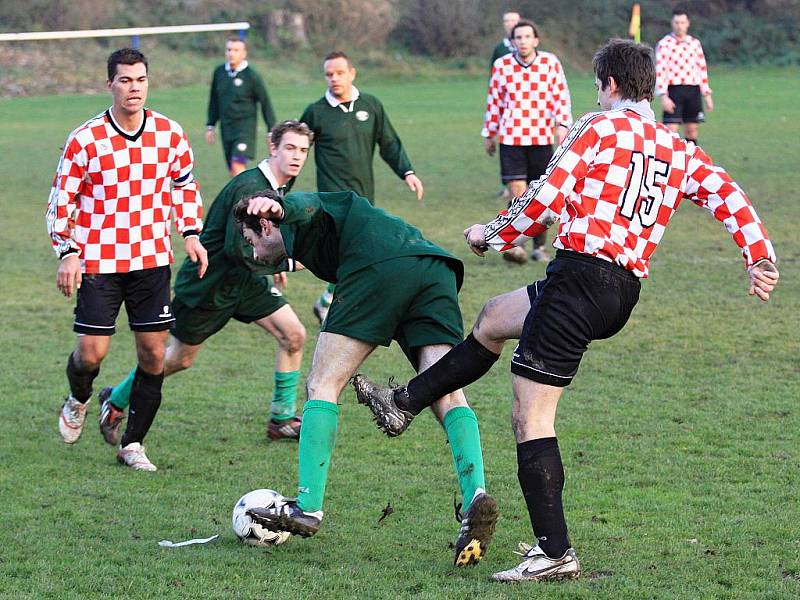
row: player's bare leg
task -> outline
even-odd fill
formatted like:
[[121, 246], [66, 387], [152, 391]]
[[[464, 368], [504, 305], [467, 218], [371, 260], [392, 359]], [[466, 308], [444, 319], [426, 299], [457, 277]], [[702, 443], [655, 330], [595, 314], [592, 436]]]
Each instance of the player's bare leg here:
[[299, 440], [302, 420], [296, 413], [296, 403], [297, 387], [300, 380], [300, 371], [306, 334], [305, 329], [290, 305], [284, 305], [273, 313], [254, 322], [275, 338], [278, 344], [275, 360], [274, 385], [270, 411], [271, 416], [267, 425], [267, 435], [271, 440], [286, 439]]
[[498, 359], [506, 340], [519, 338], [530, 306], [529, 294], [526, 287], [490, 299], [480, 313], [472, 331], [465, 341], [454, 347], [432, 366], [413, 379], [405, 386], [394, 388], [373, 383], [360, 374], [353, 381], [358, 400], [369, 407], [375, 416], [378, 427], [391, 437], [399, 435], [410, 425], [412, 419], [424, 409], [448, 394], [480, 379]]
[[76, 349], [69, 355], [66, 372], [69, 383], [70, 393], [65, 399], [59, 417], [59, 432], [64, 442], [69, 443], [75, 443], [80, 438], [92, 392], [92, 383], [99, 373], [100, 366], [110, 347], [111, 336], [97, 336], [80, 334], [77, 338]]
[[239, 161], [235, 159], [231, 161], [230, 170], [230, 176], [234, 177], [239, 174], [246, 170], [247, 166], [246, 162]]
[[[502, 254], [503, 258], [507, 261], [513, 262], [519, 264], [523, 264], [528, 261], [528, 257], [523, 245], [512, 248]], [[527, 182], [523, 180], [512, 180], [507, 183], [507, 188], [510, 196], [510, 200], [524, 194], [527, 189]]]
[[692, 141], [696, 143], [698, 139], [699, 131], [699, 123], [684, 123], [684, 139]]
[[533, 531], [538, 540], [536, 545], [520, 544], [524, 560], [514, 568], [493, 574], [493, 580], [509, 582], [551, 580], [579, 577], [580, 566], [574, 550], [570, 545], [563, 511], [562, 494], [564, 483], [564, 472], [555, 432], [555, 422], [557, 407], [563, 388], [543, 384], [516, 375], [512, 377], [514, 401], [512, 412], [512, 423], [517, 444], [518, 466], [518, 478], [528, 509]]
[[298, 456], [299, 466], [297, 499], [278, 508], [264, 509], [251, 509], [246, 513], [255, 521], [269, 528], [286, 531], [305, 537], [315, 534], [321, 525], [324, 494], [331, 460], [335, 445], [339, 417], [338, 402], [339, 394], [353, 374], [374, 349], [374, 345], [338, 334], [322, 332], [319, 336], [312, 361], [311, 369], [307, 379], [307, 400], [304, 406], [303, 419]]

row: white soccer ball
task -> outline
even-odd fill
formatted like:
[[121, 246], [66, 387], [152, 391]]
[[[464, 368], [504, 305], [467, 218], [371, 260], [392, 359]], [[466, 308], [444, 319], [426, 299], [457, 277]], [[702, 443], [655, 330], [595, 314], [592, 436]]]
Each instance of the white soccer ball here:
[[274, 506], [279, 507], [286, 502], [285, 498], [278, 492], [268, 489], [259, 489], [250, 492], [241, 497], [234, 507], [232, 517], [232, 528], [236, 535], [245, 543], [258, 546], [273, 546], [286, 542], [291, 534], [285, 531], [272, 531], [254, 522], [245, 512], [250, 509], [258, 507], [267, 508]]

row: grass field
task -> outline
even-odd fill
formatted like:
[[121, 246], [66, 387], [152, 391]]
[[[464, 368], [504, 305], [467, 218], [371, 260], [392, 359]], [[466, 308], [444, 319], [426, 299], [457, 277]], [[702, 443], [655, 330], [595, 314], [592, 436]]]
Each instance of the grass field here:
[[[341, 427], [327, 496], [325, 525], [316, 537], [269, 550], [241, 546], [230, 530], [230, 511], [238, 496], [254, 488], [269, 487], [291, 494], [296, 483], [296, 444], [267, 442], [263, 434], [275, 344], [254, 328], [234, 323], [210, 341], [193, 369], [166, 381], [162, 409], [147, 441], [157, 474], [135, 473], [116, 465], [114, 454], [97, 433], [95, 400], [83, 439], [72, 447], [60, 442], [56, 420], [66, 388], [64, 364], [74, 342], [71, 332], [72, 303], [58, 294], [53, 283], [56, 266], [44, 229], [44, 208], [62, 143], [69, 130], [109, 104], [103, 96], [71, 96], [0, 100], [0, 274], [0, 508], [0, 598], [614, 598], [800, 598], [800, 392], [799, 371], [800, 258], [796, 119], [799, 71], [714, 71], [716, 110], [701, 131], [701, 143], [749, 192], [781, 256], [782, 283], [769, 305], [750, 299], [738, 250], [721, 225], [689, 202], [681, 208], [652, 262], [652, 273], [628, 327], [614, 339], [593, 345], [573, 386], [562, 397], [558, 432], [566, 469], [566, 513], [585, 576], [577, 582], [516, 587], [491, 584], [489, 574], [516, 564], [515, 542], [533, 538], [516, 479], [515, 449], [509, 423], [511, 389], [507, 366], [511, 347], [488, 376], [467, 390], [481, 423], [488, 482], [503, 511], [490, 554], [476, 569], [455, 571], [449, 546], [457, 531], [451, 507], [457, 487], [443, 433], [429, 414], [398, 440], [383, 439], [349, 389], [343, 394]], [[356, 82], [383, 100], [427, 189], [421, 207], [384, 165], [378, 163], [378, 204], [405, 218], [466, 262], [467, 277], [461, 296], [465, 322], [471, 324], [486, 298], [541, 277], [543, 266], [510, 267], [495, 253], [483, 260], [469, 254], [460, 234], [465, 225], [486, 221], [499, 207], [497, 161], [483, 155], [479, 132], [485, 83], [484, 79], [370, 79]], [[195, 145], [198, 177], [208, 203], [226, 180], [220, 149], [201, 142], [207, 90], [203, 87], [166, 90], [154, 80], [149, 105], [182, 122]], [[317, 328], [309, 307], [322, 286], [308, 272], [291, 276], [288, 296], [308, 329], [307, 369]], [[134, 363], [132, 340], [123, 321], [95, 388], [117, 382]], [[323, 92], [322, 84], [286, 84], [271, 87], [279, 117], [292, 117]], [[363, 368], [369, 376], [408, 378], [410, 371], [397, 347], [379, 350]], [[595, 107], [591, 77], [576, 75], [570, 79], [576, 116]], [[163, 550], [156, 542], [214, 535], [222, 537], [209, 545]], [[294, 189], [314, 189], [311, 167]], [[395, 513], [377, 523], [387, 501]]]

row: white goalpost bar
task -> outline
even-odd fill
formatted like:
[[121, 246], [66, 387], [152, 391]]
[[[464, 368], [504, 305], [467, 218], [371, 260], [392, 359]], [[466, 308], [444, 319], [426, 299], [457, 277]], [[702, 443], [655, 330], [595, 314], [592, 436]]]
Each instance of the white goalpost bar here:
[[148, 35], [174, 33], [185, 33], [238, 30], [241, 34], [250, 28], [250, 24], [246, 22], [234, 22], [232, 23], [189, 25], [150, 27], [85, 30], [13, 33], [0, 33], [0, 41], [23, 41], [61, 39], [73, 39], [103, 37], [117, 37], [128, 36], [136, 38], [142, 35]]

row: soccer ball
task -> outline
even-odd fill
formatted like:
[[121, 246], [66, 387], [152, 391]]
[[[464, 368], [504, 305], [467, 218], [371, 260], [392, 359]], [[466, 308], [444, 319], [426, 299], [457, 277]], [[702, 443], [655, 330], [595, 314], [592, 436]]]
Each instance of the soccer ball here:
[[241, 497], [234, 507], [232, 517], [232, 529], [242, 542], [252, 545], [261, 546], [273, 546], [286, 542], [291, 534], [285, 531], [272, 531], [254, 522], [246, 513], [249, 509], [258, 507], [267, 508], [274, 506], [279, 507], [285, 503], [285, 498], [278, 492], [268, 489], [259, 489], [250, 492]]

